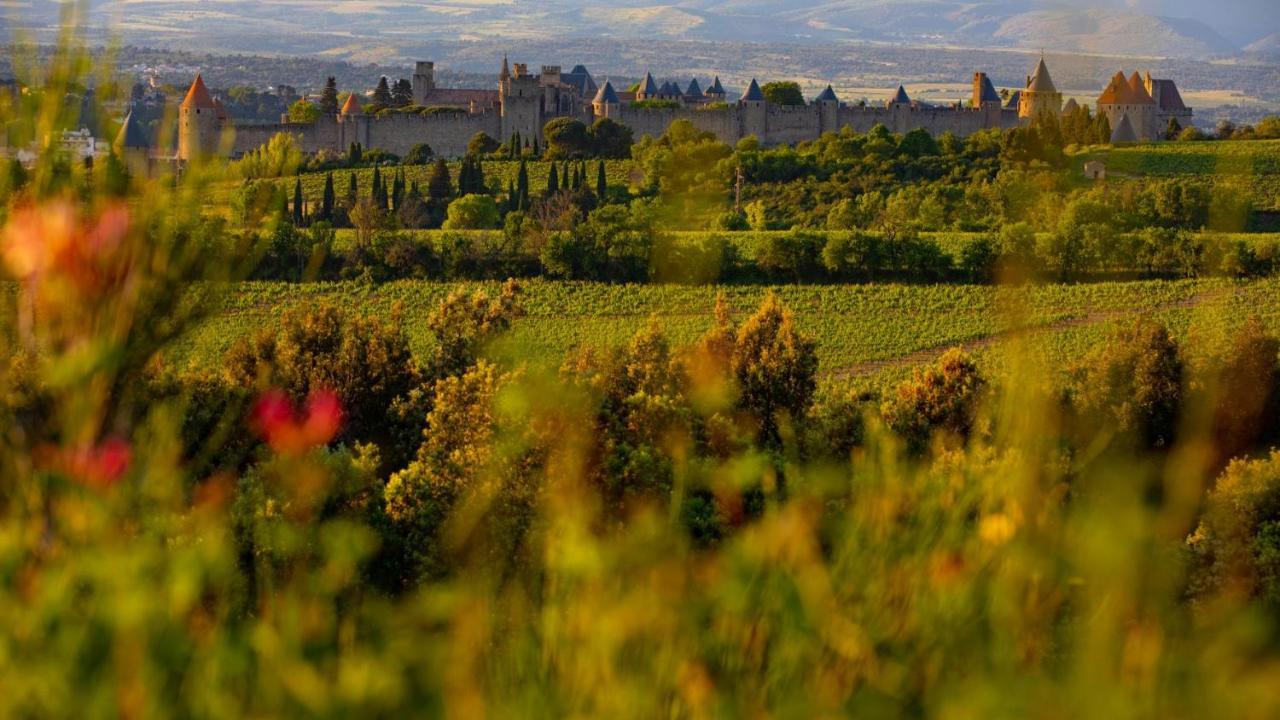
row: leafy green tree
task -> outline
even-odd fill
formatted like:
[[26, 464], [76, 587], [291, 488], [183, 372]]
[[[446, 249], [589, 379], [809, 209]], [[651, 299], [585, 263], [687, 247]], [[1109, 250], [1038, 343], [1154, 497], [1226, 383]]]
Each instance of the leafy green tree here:
[[398, 316], [389, 320], [349, 315], [329, 304], [287, 311], [273, 327], [263, 329], [249, 339], [238, 341], [223, 361], [225, 380], [234, 387], [281, 389], [299, 405], [316, 390], [334, 392], [341, 401], [345, 418], [337, 442], [372, 442], [384, 451], [384, 456], [394, 463], [397, 447], [415, 434], [418, 420], [407, 418], [401, 423], [393, 409], [408, 402], [422, 383], [422, 372], [413, 355]]
[[467, 154], [478, 157], [492, 154], [496, 152], [501, 148], [501, 144], [486, 133], [479, 131], [469, 141], [467, 147]]
[[430, 162], [434, 156], [434, 152], [428, 144], [424, 143], [419, 143], [412, 146], [402, 162], [406, 165], [424, 165]]
[[848, 232], [829, 232], [822, 253], [822, 263], [829, 273], [838, 277], [850, 277], [856, 274], [862, 279], [870, 280], [880, 273], [885, 263], [883, 242], [877, 234], [858, 231]]
[[1224, 353], [1214, 358], [1200, 374], [1200, 383], [1212, 404], [1211, 415], [1212, 437], [1217, 450], [1217, 461], [1224, 462], [1256, 448], [1270, 446], [1280, 440], [1280, 340], [1269, 333], [1259, 316], [1255, 315], [1249, 317], [1231, 339]]
[[1232, 463], [1216, 482], [1208, 497], [1201, 521], [1187, 541], [1192, 557], [1191, 590], [1194, 597], [1208, 603], [1220, 595], [1241, 595], [1259, 600], [1270, 613], [1280, 612], [1280, 451], [1273, 451], [1269, 457], [1253, 460], [1240, 459]]
[[798, 83], [790, 81], [775, 81], [764, 85], [760, 88], [767, 102], [775, 105], [790, 106], [801, 106], [805, 104], [803, 93]]
[[579, 158], [585, 156], [590, 146], [587, 129], [581, 121], [567, 117], [560, 117], [552, 120], [545, 125], [543, 132], [546, 154], [549, 159]]
[[817, 271], [825, 240], [822, 236], [800, 230], [796, 230], [786, 233], [770, 233], [763, 236], [757, 247], [756, 262], [762, 269], [788, 278], [798, 284], [807, 278], [813, 278]]
[[589, 154], [600, 158], [623, 159], [630, 158], [634, 138], [633, 131], [627, 126], [608, 118], [599, 118], [587, 130]]
[[926, 129], [918, 128], [905, 134], [899, 144], [899, 152], [913, 158], [932, 157], [940, 154], [940, 149], [938, 143]]
[[288, 112], [288, 116], [291, 123], [309, 124], [313, 124], [320, 118], [323, 113], [321, 107], [311, 102], [301, 98], [290, 106]]
[[946, 352], [933, 366], [914, 370], [912, 379], [898, 385], [889, 399], [882, 404], [881, 413], [886, 425], [905, 440], [910, 451], [920, 453], [926, 449], [933, 438], [938, 437], [967, 440], [974, 428], [979, 407], [988, 385], [972, 359], [960, 349], [954, 348]]
[[818, 361], [815, 342], [796, 328], [793, 313], [782, 305], [774, 293], [769, 293], [755, 314], [746, 320], [737, 331], [730, 362], [731, 371], [738, 389], [738, 407], [754, 420], [759, 442], [767, 447], [780, 448], [786, 432], [805, 420], [816, 390]]
[[1148, 318], [1139, 318], [1132, 323], [1118, 327], [1072, 371], [1071, 394], [1074, 405], [1082, 414], [1082, 427], [1094, 432], [1099, 427], [1113, 430], [1134, 441], [1138, 447], [1152, 449], [1168, 447], [1174, 440], [1183, 403], [1184, 364], [1176, 343], [1162, 324]]
[[447, 217], [442, 227], [447, 230], [465, 230], [496, 229], [499, 225], [501, 218], [496, 204], [492, 196], [479, 194], [471, 194], [457, 198], [450, 203], [447, 210]]

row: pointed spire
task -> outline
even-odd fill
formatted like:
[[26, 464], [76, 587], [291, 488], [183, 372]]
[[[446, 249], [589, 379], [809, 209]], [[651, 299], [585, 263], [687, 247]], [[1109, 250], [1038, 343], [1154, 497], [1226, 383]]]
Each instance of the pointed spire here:
[[619, 104], [620, 100], [610, 81], [606, 80], [605, 85], [600, 88], [594, 100], [595, 104]]
[[900, 84], [897, 89], [893, 98], [889, 104], [892, 105], [908, 105], [912, 102], [905, 90], [904, 86]]
[[705, 93], [709, 96], [725, 96], [726, 92], [722, 85], [718, 75], [714, 77], [712, 85]]
[[816, 100], [819, 102], [839, 102], [837, 97], [831, 85], [829, 83], [824, 90], [817, 96]]
[[202, 79], [202, 75], [198, 73], [193, 82], [181, 105], [185, 109], [195, 108], [206, 109], [215, 109], [216, 107], [207, 87]]
[[134, 117], [132, 108], [124, 119], [114, 143], [115, 148], [120, 150], [127, 149], [150, 149], [150, 144], [145, 131]]
[[1128, 114], [1124, 113], [1113, 131], [1111, 139], [1112, 144], [1129, 143], [1135, 143], [1139, 141], [1136, 132]]
[[703, 92], [696, 78], [693, 78], [684, 94], [689, 97], [696, 98], [703, 97]]
[[659, 94], [658, 87], [651, 73], [646, 72], [640, 86], [639, 94], [644, 98], [651, 98]]
[[1135, 104], [1154, 104], [1154, 100], [1147, 90], [1139, 73], [1136, 70], [1129, 79], [1129, 86], [1133, 94]]
[[510, 79], [510, 71], [507, 53], [504, 52], [502, 67], [500, 73], [500, 80], [504, 81]]
[[346, 116], [356, 116], [364, 114], [363, 108], [358, 101], [355, 93], [350, 93], [341, 111], [341, 115]]
[[1056, 93], [1057, 90], [1052, 80], [1045, 62], [1042, 55], [1039, 61], [1028, 85], [1027, 89], [1033, 92], [1052, 93]]
[[750, 83], [749, 87], [742, 97], [742, 101], [753, 102], [764, 102], [765, 98], [755, 78], [753, 78]]

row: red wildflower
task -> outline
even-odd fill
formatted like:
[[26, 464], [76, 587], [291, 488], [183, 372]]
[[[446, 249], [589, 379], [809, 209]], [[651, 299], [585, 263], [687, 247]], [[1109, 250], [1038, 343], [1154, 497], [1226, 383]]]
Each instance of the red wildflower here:
[[251, 417], [251, 426], [275, 452], [287, 455], [299, 454], [313, 447], [327, 444], [339, 433], [343, 415], [340, 401], [334, 393], [326, 390], [319, 390], [311, 392], [301, 414], [283, 391], [273, 389], [262, 395], [256, 404]]
[[67, 448], [55, 451], [51, 467], [88, 487], [103, 489], [111, 487], [118, 483], [131, 466], [133, 457], [132, 450], [128, 442], [120, 438], [110, 438], [94, 446], [82, 446], [75, 448]]
[[46, 204], [21, 207], [14, 212], [5, 226], [0, 241], [0, 254], [11, 273], [20, 279], [38, 281], [53, 277], [63, 278], [84, 295], [106, 290], [126, 275], [128, 263], [123, 243], [130, 229], [130, 212], [125, 205], [110, 206], [95, 218], [82, 218], [70, 201], [55, 201]]

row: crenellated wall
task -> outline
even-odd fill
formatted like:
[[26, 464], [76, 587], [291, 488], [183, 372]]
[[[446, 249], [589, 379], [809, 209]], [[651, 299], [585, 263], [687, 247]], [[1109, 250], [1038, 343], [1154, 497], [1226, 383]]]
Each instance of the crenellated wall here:
[[364, 146], [368, 148], [380, 148], [403, 158], [415, 144], [427, 143], [437, 155], [452, 157], [464, 155], [469, 142], [476, 133], [483, 132], [498, 140], [502, 139], [502, 127], [501, 116], [496, 112], [488, 111], [477, 113], [440, 113], [423, 115], [405, 114], [394, 114], [368, 119], [368, 140]]
[[[864, 134], [880, 123], [899, 135], [921, 127], [936, 137], [948, 132], [963, 137], [988, 128], [1010, 129], [1022, 124], [1017, 112], [996, 107], [974, 108], [891, 106], [841, 106], [817, 103], [803, 106], [777, 106], [764, 103], [739, 103], [723, 107], [637, 108], [622, 103], [609, 117], [631, 128], [636, 138], [661, 136], [676, 120], [685, 120], [731, 145], [752, 134], [767, 146], [801, 143], [847, 126]], [[493, 109], [480, 112], [446, 112], [422, 115], [400, 114], [323, 118], [313, 124], [238, 125], [233, 154], [237, 156], [264, 144], [278, 132], [292, 133], [303, 151], [310, 154], [325, 149], [343, 153], [353, 142], [359, 142], [367, 149], [379, 148], [403, 157], [415, 144], [426, 143], [439, 155], [454, 157], [463, 155], [472, 136], [481, 131], [503, 143], [518, 126], [528, 138], [542, 118], [532, 119], [517, 111], [514, 117]], [[529, 110], [526, 114], [542, 116], [534, 102], [507, 102], [507, 110]], [[594, 120], [588, 112], [577, 115], [585, 124]]]

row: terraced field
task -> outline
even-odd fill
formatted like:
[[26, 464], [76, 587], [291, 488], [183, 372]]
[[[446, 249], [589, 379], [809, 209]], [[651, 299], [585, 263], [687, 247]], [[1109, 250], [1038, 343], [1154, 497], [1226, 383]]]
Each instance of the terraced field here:
[[[981, 353], [988, 363], [1001, 364], [1009, 338], [1026, 339], [1025, 348], [1047, 366], [1059, 371], [1102, 340], [1111, 322], [1141, 313], [1160, 317], [1181, 335], [1201, 341], [1204, 347], [1252, 313], [1261, 313], [1271, 328], [1280, 332], [1280, 279], [1243, 283], [1219, 280], [1163, 281], [1010, 287], [940, 285], [742, 286], [720, 288], [661, 285], [616, 285], [535, 281], [526, 282], [523, 303], [527, 313], [488, 353], [507, 365], [556, 366], [577, 347], [621, 345], [650, 320], [658, 323], [675, 344], [691, 342], [710, 326], [717, 292], [723, 292], [738, 319], [746, 317], [770, 291], [795, 311], [800, 327], [818, 340], [821, 373], [826, 380], [851, 379], [874, 384], [899, 377], [948, 347], [960, 345]], [[235, 340], [268, 326], [285, 310], [330, 302], [357, 312], [389, 316], [399, 304], [414, 350], [422, 353], [433, 341], [424, 320], [446, 294], [456, 289], [497, 291], [498, 283], [454, 283], [403, 281], [380, 285], [243, 283], [219, 298], [217, 311], [174, 351], [173, 364], [213, 368]]]

